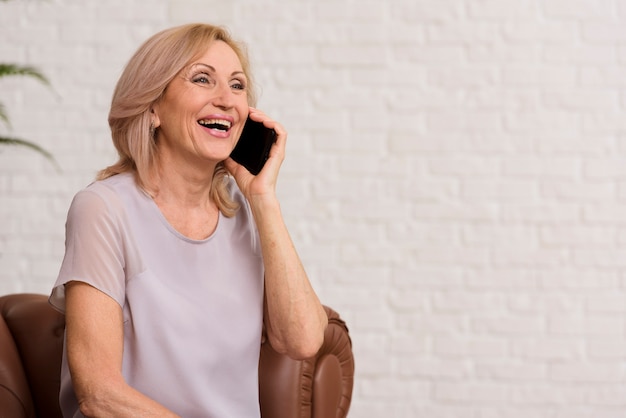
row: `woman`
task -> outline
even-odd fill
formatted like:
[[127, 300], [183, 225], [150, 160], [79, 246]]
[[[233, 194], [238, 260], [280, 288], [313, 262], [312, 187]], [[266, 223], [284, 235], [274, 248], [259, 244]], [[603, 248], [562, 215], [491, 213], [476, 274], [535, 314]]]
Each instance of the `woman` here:
[[[258, 360], [263, 326], [274, 349], [297, 359], [314, 355], [321, 345], [327, 318], [301, 264], [282, 217], [274, 187], [284, 155], [287, 135], [283, 127], [253, 106], [255, 102], [249, 65], [244, 50], [221, 28], [197, 23], [165, 30], [146, 41], [129, 61], [114, 91], [109, 119], [113, 140], [119, 154], [118, 162], [99, 173], [98, 180], [76, 195], [69, 210], [66, 228], [66, 254], [49, 301], [67, 316], [60, 400], [64, 416], [125, 417], [258, 417]], [[248, 117], [276, 131], [277, 139], [262, 170], [256, 177], [229, 157]]]

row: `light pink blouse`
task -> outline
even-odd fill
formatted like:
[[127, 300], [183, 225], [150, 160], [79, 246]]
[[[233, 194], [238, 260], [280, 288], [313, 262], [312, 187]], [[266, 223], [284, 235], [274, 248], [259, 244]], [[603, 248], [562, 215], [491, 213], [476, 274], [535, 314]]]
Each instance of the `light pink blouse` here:
[[[184, 417], [248, 418], [259, 417], [258, 388], [258, 364], [263, 315], [263, 268], [258, 234], [247, 202], [231, 178], [229, 184], [232, 195], [241, 206], [235, 217], [229, 218], [220, 215], [216, 231], [207, 239], [198, 241], [186, 238], [171, 227], [152, 199], [138, 188], [131, 174], [121, 174], [102, 181], [94, 182], [76, 195], [69, 210], [66, 227], [66, 253], [49, 302], [61, 312], [65, 310], [64, 284], [70, 281], [83, 281], [100, 290], [117, 302], [123, 310], [124, 325], [123, 374], [128, 384]], [[73, 389], [64, 352], [60, 401], [64, 417], [81, 417]]]

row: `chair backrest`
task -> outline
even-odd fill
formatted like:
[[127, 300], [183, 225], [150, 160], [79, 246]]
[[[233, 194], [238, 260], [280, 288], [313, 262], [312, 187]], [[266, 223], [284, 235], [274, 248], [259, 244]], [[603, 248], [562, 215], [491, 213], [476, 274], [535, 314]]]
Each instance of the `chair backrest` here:
[[[14, 294], [0, 297], [0, 418], [62, 418], [58, 402], [65, 317], [47, 303], [47, 296], [35, 294]], [[351, 342], [346, 325], [336, 312], [325, 306], [329, 321], [323, 345], [316, 356], [310, 359], [298, 361], [276, 352], [267, 341], [261, 347], [259, 370], [260, 404], [262, 417], [281, 418], [345, 418], [350, 405], [353, 386], [354, 362]]]
[[61, 360], [64, 329], [64, 316], [52, 308], [47, 302], [47, 296], [32, 294], [16, 294], [0, 297], [0, 342], [0, 389], [8, 399], [0, 400], [1, 409], [8, 408], [15, 409], [14, 413], [5, 416], [33, 418], [62, 418], [58, 402]]

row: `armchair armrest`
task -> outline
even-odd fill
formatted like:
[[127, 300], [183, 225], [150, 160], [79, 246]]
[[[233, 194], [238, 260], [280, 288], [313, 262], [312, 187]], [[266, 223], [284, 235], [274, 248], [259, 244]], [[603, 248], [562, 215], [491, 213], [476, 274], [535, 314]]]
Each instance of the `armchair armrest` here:
[[347, 326], [337, 313], [329, 307], [325, 307], [329, 322], [325, 332], [324, 343], [316, 355], [306, 360], [295, 360], [275, 352], [267, 340], [262, 344], [259, 369], [261, 414], [263, 417], [282, 418], [345, 418], [351, 402], [354, 374], [354, 360], [351, 341]]

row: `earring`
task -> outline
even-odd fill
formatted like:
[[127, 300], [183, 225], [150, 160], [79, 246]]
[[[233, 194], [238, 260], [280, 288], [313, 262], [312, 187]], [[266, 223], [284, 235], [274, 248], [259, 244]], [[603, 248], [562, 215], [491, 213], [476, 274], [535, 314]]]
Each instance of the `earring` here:
[[150, 138], [155, 139], [155, 130], [154, 121], [151, 121], [149, 129], [149, 132]]

